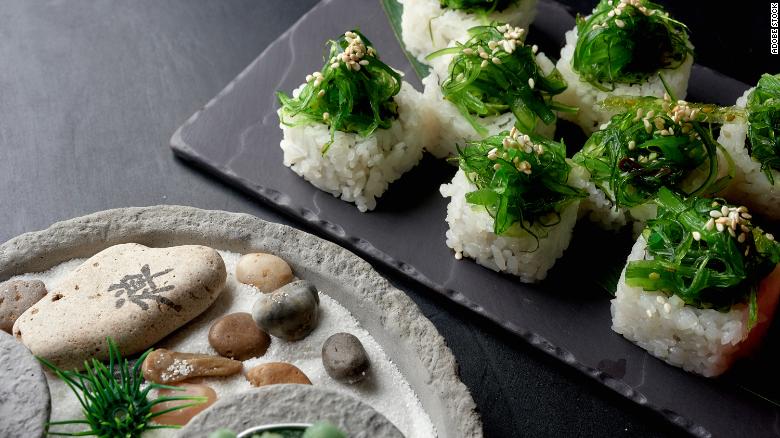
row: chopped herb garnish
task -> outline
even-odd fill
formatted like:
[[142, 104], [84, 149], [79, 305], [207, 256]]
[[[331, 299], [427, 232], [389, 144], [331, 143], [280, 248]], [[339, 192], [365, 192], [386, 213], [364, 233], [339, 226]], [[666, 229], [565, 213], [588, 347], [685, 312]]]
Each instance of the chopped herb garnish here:
[[776, 75], [763, 74], [756, 87], [749, 95], [747, 105], [749, 127], [748, 136], [751, 156], [761, 163], [761, 168], [770, 182], [774, 184], [773, 171], [780, 171], [780, 74]]
[[589, 18], [577, 17], [577, 26], [578, 38], [571, 66], [579, 73], [580, 77], [597, 88], [607, 91], [614, 89], [615, 83], [630, 84], [641, 83], [662, 69], [673, 69], [679, 67], [692, 51], [689, 46], [687, 28], [684, 24], [669, 17], [660, 5], [644, 0], [601, 0]]
[[666, 188], [661, 188], [656, 199], [659, 209], [657, 218], [649, 221], [643, 235], [647, 243], [647, 253], [652, 259], [629, 262], [626, 271], [626, 283], [631, 286], [678, 296], [687, 304], [700, 308], [711, 308], [728, 311], [732, 305], [741, 303], [748, 304], [752, 327], [757, 316], [755, 294], [759, 284], [780, 262], [780, 247], [773, 236], [752, 223], [752, 218], [746, 207], [729, 205], [724, 200], [692, 197], [685, 200]]
[[553, 102], [552, 97], [566, 90], [566, 82], [556, 70], [546, 76], [536, 62], [537, 47], [524, 45], [525, 30], [507, 25], [487, 25], [469, 29], [470, 38], [465, 44], [457, 43], [455, 47], [446, 48], [428, 55], [427, 60], [449, 54], [454, 55], [449, 65], [449, 76], [441, 86], [444, 98], [452, 102], [480, 135], [485, 136], [488, 132], [474, 116], [485, 117], [512, 112], [516, 118], [515, 126], [522, 132], [532, 132], [539, 119], [548, 126], [556, 120], [555, 110], [571, 110], [571, 108]]
[[[618, 207], [629, 208], [643, 204], [651, 200], [662, 186], [671, 187], [689, 194], [705, 194], [714, 193], [723, 188], [733, 176], [734, 166], [730, 156], [714, 139], [712, 130], [727, 120], [733, 120], [737, 111], [732, 108], [722, 108], [711, 105], [701, 105], [680, 101], [674, 102], [667, 95], [667, 99], [623, 97], [608, 98], [603, 105], [610, 110], [620, 108], [623, 112], [613, 117], [607, 126], [590, 137], [581, 151], [574, 156], [574, 161], [588, 169], [591, 174], [591, 179]], [[718, 151], [728, 167], [726, 174], [719, 178]], [[706, 175], [702, 183], [693, 177], [702, 173]]]
[[468, 203], [485, 207], [494, 220], [494, 230], [495, 234], [516, 235], [526, 233], [538, 238], [547, 237], [546, 229], [560, 222], [560, 212], [569, 203], [586, 195], [581, 191], [566, 184], [572, 167], [566, 162], [565, 145], [534, 135], [526, 135], [513, 128], [511, 132], [506, 132], [477, 141], [468, 143], [467, 147], [460, 151], [459, 166], [478, 189], [467, 194], [466, 199]]
[[322, 149], [323, 155], [333, 142], [336, 131], [357, 133], [362, 136], [369, 136], [377, 129], [387, 129], [397, 117], [397, 106], [392, 98], [400, 91], [402, 80], [400, 74], [379, 60], [377, 53], [369, 40], [357, 30], [347, 32], [335, 41], [329, 41], [329, 52], [324, 66], [320, 72], [315, 72], [306, 77], [306, 83], [297, 97], [290, 97], [281, 91], [276, 93], [282, 107], [280, 118], [282, 123], [291, 126], [322, 123], [330, 126], [331, 139]]
[[462, 10], [469, 13], [481, 13], [488, 14], [497, 11], [501, 11], [517, 3], [520, 0], [440, 0], [440, 3], [443, 8]]

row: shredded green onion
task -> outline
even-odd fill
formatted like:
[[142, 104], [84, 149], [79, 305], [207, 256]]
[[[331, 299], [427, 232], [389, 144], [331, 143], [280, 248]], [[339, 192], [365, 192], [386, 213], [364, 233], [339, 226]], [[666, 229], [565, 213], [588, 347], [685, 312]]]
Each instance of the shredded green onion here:
[[478, 121], [476, 117], [485, 117], [512, 112], [516, 118], [515, 126], [523, 132], [532, 132], [539, 120], [548, 125], [556, 120], [555, 110], [573, 111], [570, 107], [553, 102], [552, 97], [566, 90], [566, 82], [557, 70], [545, 75], [536, 62], [536, 47], [523, 45], [525, 30], [507, 25], [492, 25], [469, 28], [470, 39], [466, 43], [440, 50], [428, 55], [427, 60], [449, 54], [454, 55], [449, 65], [449, 76], [441, 86], [444, 97], [455, 105], [459, 111], [481, 136], [487, 136], [488, 132]]
[[761, 168], [770, 182], [774, 184], [773, 171], [780, 171], [780, 74], [776, 75], [763, 74], [756, 87], [749, 95], [747, 105], [749, 127], [748, 132], [748, 140], [751, 156], [761, 163]]
[[517, 3], [520, 0], [439, 0], [442, 8], [462, 10], [468, 13], [481, 13], [488, 14], [497, 11], [501, 11]]
[[315, 72], [306, 78], [307, 82], [296, 98], [281, 92], [276, 93], [281, 105], [280, 119], [282, 123], [290, 126], [323, 123], [330, 127], [331, 140], [323, 146], [322, 153], [325, 154], [333, 141], [336, 131], [357, 133], [362, 136], [369, 136], [377, 129], [387, 129], [397, 117], [397, 106], [393, 98], [400, 90], [402, 81], [400, 74], [379, 60], [378, 56], [370, 41], [359, 31], [352, 29], [336, 40], [329, 41], [329, 52], [321, 72]]
[[660, 5], [644, 0], [601, 0], [589, 18], [577, 17], [578, 38], [571, 66], [579, 73], [580, 77], [597, 88], [607, 91], [613, 90], [616, 83], [629, 84], [641, 83], [662, 69], [673, 69], [679, 67], [692, 51], [689, 45], [687, 26], [669, 17]]
[[514, 129], [510, 132], [506, 132], [477, 141], [468, 143], [467, 147], [459, 151], [459, 166], [478, 189], [467, 194], [466, 199], [468, 203], [485, 207], [494, 220], [494, 233], [514, 236], [526, 233], [538, 238], [547, 237], [546, 229], [557, 224], [560, 220], [559, 214], [564, 207], [574, 200], [584, 196], [583, 192], [566, 184], [572, 167], [566, 160], [566, 150], [563, 144], [533, 134], [525, 135]]
[[[707, 194], [714, 193], [723, 188], [734, 175], [734, 166], [730, 156], [713, 138], [713, 130], [726, 120], [733, 120], [737, 112], [734, 108], [722, 108], [707, 104], [703, 105], [668, 99], [664, 100], [648, 97], [613, 97], [604, 101], [603, 106], [609, 110], [620, 108], [623, 112], [613, 117], [607, 126], [590, 137], [581, 151], [574, 156], [574, 161], [588, 169], [591, 174], [591, 179], [618, 207], [629, 208], [646, 203], [652, 199], [661, 187], [671, 187], [689, 194]], [[719, 152], [727, 167], [725, 176], [719, 177]], [[702, 173], [706, 175], [702, 183], [694, 177]]]
[[774, 237], [751, 223], [751, 216], [746, 208], [727, 204], [724, 200], [695, 197], [684, 199], [667, 188], [661, 188], [656, 201], [659, 207], [657, 218], [650, 221], [643, 233], [651, 260], [629, 261], [626, 271], [626, 283], [631, 286], [678, 296], [687, 304], [700, 308], [711, 308], [728, 311], [734, 304], [744, 303], [750, 306], [751, 326], [755, 323], [757, 305], [755, 295], [760, 281], [768, 275], [780, 261], [780, 247]]

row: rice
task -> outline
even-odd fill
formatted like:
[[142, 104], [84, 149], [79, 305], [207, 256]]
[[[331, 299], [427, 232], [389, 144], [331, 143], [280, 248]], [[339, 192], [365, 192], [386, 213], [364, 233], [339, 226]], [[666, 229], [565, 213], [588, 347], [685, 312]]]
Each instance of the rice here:
[[406, 50], [423, 63], [428, 64], [424, 57], [435, 51], [448, 47], [455, 41], [465, 41], [468, 37], [468, 29], [476, 26], [488, 24], [493, 21], [510, 24], [527, 29], [535, 17], [537, 0], [520, 0], [515, 4], [499, 12], [494, 12], [483, 18], [475, 14], [470, 14], [462, 11], [442, 8], [439, 0], [399, 0], [403, 7], [402, 20], [402, 37]]
[[603, 229], [611, 231], [619, 230], [629, 223], [633, 224], [634, 235], [638, 235], [644, 227], [647, 221], [656, 217], [657, 211], [657, 207], [654, 203], [650, 202], [629, 208], [624, 208], [616, 206], [612, 200], [599, 188], [592, 181], [588, 181], [579, 187], [588, 193], [587, 197], [581, 201], [580, 212], [580, 217], [586, 217], [591, 221]]
[[[439, 128], [438, 136], [436, 140], [426, 145], [426, 149], [437, 158], [444, 158], [458, 155], [457, 148], [465, 146], [466, 142], [484, 138], [471, 125], [452, 102], [445, 100], [440, 86], [446, 75], [440, 76], [435, 72], [423, 79], [424, 91], [424, 97], [428, 111], [435, 115]], [[505, 131], [511, 130], [516, 120], [511, 112], [498, 115], [477, 118], [479, 124], [486, 128], [489, 136]], [[553, 138], [555, 131], [555, 123], [547, 125], [539, 121], [535, 130], [537, 134], [547, 138]], [[554, 69], [554, 64], [542, 53], [538, 53], [537, 61], [543, 73], [548, 74]]]
[[[325, 155], [320, 150], [330, 139], [329, 127], [325, 124], [307, 124], [293, 127], [282, 124], [283, 136], [280, 146], [284, 153], [283, 163], [318, 188], [346, 201], [355, 203], [361, 212], [374, 209], [378, 198], [387, 190], [389, 184], [414, 167], [422, 159], [422, 145], [432, 142], [437, 131], [436, 119], [427, 112], [421, 94], [404, 81], [400, 91], [394, 98], [398, 106], [399, 118], [393, 122], [389, 129], [379, 129], [366, 138], [354, 133], [336, 132], [334, 141]], [[302, 86], [293, 92], [294, 97], [300, 93]]]
[[[641, 84], [614, 84], [614, 91], [602, 91], [585, 81], [580, 79], [579, 74], [571, 67], [578, 36], [576, 27], [565, 34], [566, 44], [562, 49], [560, 58], [556, 66], [568, 84], [568, 88], [561, 94], [556, 96], [556, 100], [561, 103], [580, 108], [577, 113], [560, 113], [561, 118], [578, 124], [586, 134], [591, 134], [601, 125], [607, 122], [614, 114], [604, 109], [600, 108], [599, 103], [608, 97], [621, 95], [636, 96], [654, 96], [660, 98], [664, 96], [665, 90], [663, 84], [657, 75], [653, 75]], [[684, 99], [687, 93], [688, 82], [693, 61], [693, 57], [689, 54], [681, 65], [674, 69], [661, 69], [659, 72], [664, 78], [677, 99]], [[609, 83], [604, 86], [610, 88]]]
[[[546, 277], [548, 271], [569, 245], [576, 220], [579, 201], [574, 201], [562, 210], [559, 224], [549, 228], [547, 237], [538, 239], [528, 235], [513, 237], [497, 235], [493, 232], [494, 220], [483, 207], [471, 205], [466, 202], [465, 195], [477, 189], [468, 179], [462, 169], [458, 170], [451, 183], [442, 185], [440, 191], [443, 196], [451, 198], [447, 208], [446, 221], [449, 227], [446, 233], [446, 245], [455, 251], [457, 257], [471, 257], [479, 264], [495, 271], [504, 272], [518, 276], [521, 281], [529, 283], [540, 281]], [[571, 171], [569, 180], [583, 178], [582, 172], [578, 167]]]
[[[667, 298], [665, 294], [655, 291], [646, 291], [625, 284], [625, 268], [617, 286], [616, 297], [611, 301], [612, 329], [669, 364], [709, 377], [718, 375], [727, 370], [739, 354], [742, 341], [748, 336], [747, 320], [748, 314], [747, 305], [735, 305], [728, 313], [710, 309], [700, 309], [686, 305], [677, 295]], [[641, 236], [633, 246], [628, 261], [645, 259], [646, 242]]]
[[[780, 173], [776, 170], [771, 171], [776, 184], [771, 184], [761, 169], [761, 164], [750, 156], [746, 143], [748, 127], [747, 121], [738, 118], [733, 122], [726, 123], [722, 126], [718, 140], [732, 157], [736, 168], [735, 177], [727, 188], [719, 194], [732, 202], [745, 205], [754, 213], [762, 214], [773, 220], [780, 219]], [[747, 98], [754, 88], [750, 88], [737, 100], [736, 105], [741, 108], [746, 108]]]

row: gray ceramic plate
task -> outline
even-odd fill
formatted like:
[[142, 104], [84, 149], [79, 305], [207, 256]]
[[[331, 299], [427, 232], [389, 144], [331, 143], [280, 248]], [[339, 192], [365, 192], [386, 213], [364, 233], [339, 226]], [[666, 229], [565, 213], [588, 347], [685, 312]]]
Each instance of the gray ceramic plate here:
[[[696, 435], [778, 435], [779, 407], [762, 397], [780, 399], [780, 386], [773, 383], [777, 359], [763, 357], [716, 380], [705, 379], [664, 364], [610, 330], [609, 295], [594, 280], [598, 271], [623, 264], [631, 246], [630, 237], [605, 234], [583, 223], [575, 231], [573, 243], [542, 285], [523, 285], [513, 277], [497, 274], [468, 260], [456, 261], [445, 243], [446, 200], [437, 192], [440, 184], [449, 180], [455, 171], [451, 166], [428, 158], [390, 187], [373, 212], [362, 214], [353, 206], [317, 189], [282, 165], [275, 90], [294, 90], [307, 74], [321, 67], [323, 42], [354, 26], [366, 32], [385, 61], [406, 72], [406, 79], [419, 88], [419, 83], [392, 30], [378, 0], [324, 0], [267, 49], [202, 110], [192, 116], [175, 134], [170, 143], [178, 156], [318, 230], [323, 235], [379, 263], [384, 264], [496, 322], [546, 352], [571, 365], [634, 401], [652, 408]], [[575, 26], [572, 14], [553, 1], [539, 0], [539, 13], [528, 37], [550, 56], [557, 57], [566, 31]], [[697, 64], [690, 80], [689, 98], [730, 105], [748, 86]], [[582, 145], [582, 133], [561, 122], [558, 131], [570, 146]]]
[[261, 251], [276, 254], [288, 261], [297, 276], [327, 287], [332, 297], [349, 310], [382, 347], [413, 388], [441, 437], [454, 438], [478, 438], [482, 436], [481, 424], [470, 394], [457, 375], [457, 367], [454, 357], [433, 325], [404, 293], [394, 288], [366, 262], [350, 252], [334, 244], [287, 226], [266, 222], [249, 215], [174, 206], [160, 206], [110, 210], [54, 224], [46, 230], [24, 234], [0, 245], [0, 282], [20, 273], [43, 271], [70, 259], [88, 257], [112, 245], [131, 242], [156, 247], [190, 244], [198, 244], [240, 253]]

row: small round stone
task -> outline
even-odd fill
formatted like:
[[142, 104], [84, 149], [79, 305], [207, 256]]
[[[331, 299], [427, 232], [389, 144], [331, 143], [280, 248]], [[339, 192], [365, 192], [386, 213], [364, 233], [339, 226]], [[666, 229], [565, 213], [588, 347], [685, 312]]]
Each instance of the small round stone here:
[[351, 334], [342, 332], [334, 334], [327, 339], [323, 345], [322, 350], [322, 361], [325, 369], [329, 376], [336, 380], [346, 383], [353, 384], [365, 379], [370, 366], [370, 362], [367, 354], [362, 344], [358, 338]]
[[284, 286], [269, 294], [262, 294], [252, 308], [252, 318], [261, 329], [274, 336], [289, 341], [295, 341], [305, 338], [316, 326], [318, 321], [319, 303], [318, 292], [312, 284], [305, 280], [299, 280]]
[[0, 437], [41, 437], [46, 436], [45, 431], [50, 412], [50, 395], [49, 390], [42, 366], [25, 346], [17, 341], [13, 336], [0, 331], [0, 376], [4, 377], [0, 381]]
[[302, 384], [311, 385], [310, 379], [299, 369], [292, 364], [281, 362], [273, 362], [259, 365], [249, 370], [246, 376], [252, 386], [258, 387], [277, 384]]
[[242, 361], [265, 355], [270, 343], [270, 336], [257, 326], [249, 313], [242, 312], [226, 315], [220, 318], [211, 326], [208, 336], [209, 343], [221, 356]]
[[10, 334], [12, 330], [14, 323], [25, 311], [31, 307], [46, 295], [47, 291], [44, 282], [37, 280], [28, 281], [20, 280], [14, 280], [0, 283], [0, 329]]
[[[181, 426], [185, 425], [196, 415], [212, 405], [217, 399], [217, 394], [211, 387], [200, 384], [183, 383], [176, 386], [184, 390], [160, 389], [158, 395], [160, 397], [194, 396], [207, 398], [204, 403], [166, 413], [154, 418], [154, 422], [165, 425], [176, 425]], [[180, 405], [192, 403], [192, 400], [177, 400], [175, 401], [169, 401], [158, 404], [152, 407], [152, 413], [160, 412]]]
[[246, 284], [253, 285], [263, 292], [269, 293], [289, 283], [293, 280], [293, 274], [289, 265], [281, 258], [271, 254], [261, 253], [244, 254], [239, 260], [236, 267], [236, 277], [239, 282]]

